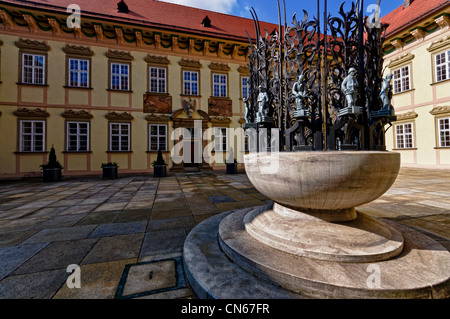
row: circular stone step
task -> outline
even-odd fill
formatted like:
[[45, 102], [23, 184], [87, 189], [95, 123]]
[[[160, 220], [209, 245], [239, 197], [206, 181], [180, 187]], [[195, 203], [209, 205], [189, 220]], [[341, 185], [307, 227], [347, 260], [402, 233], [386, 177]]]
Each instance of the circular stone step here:
[[[232, 298], [236, 299], [255, 298], [262, 299], [311, 298], [450, 298], [450, 253], [442, 246], [435, 241], [419, 232], [395, 223], [384, 221], [402, 233], [404, 240], [404, 247], [401, 254], [389, 260], [370, 263], [337, 262], [320, 260], [290, 254], [263, 244], [252, 237], [244, 229], [243, 218], [252, 209], [243, 209], [233, 212], [227, 212], [207, 219], [191, 230], [185, 241], [183, 255], [184, 267], [188, 281], [196, 294], [201, 298]], [[221, 231], [219, 235], [219, 224]]]
[[265, 245], [296, 255], [325, 260], [347, 262], [371, 262], [385, 260], [400, 254], [403, 248], [403, 238], [400, 232], [394, 228], [376, 219], [361, 213], [355, 213], [356, 219], [344, 222], [328, 222], [275, 203], [272, 207], [255, 208], [246, 215], [243, 220], [246, 230], [251, 236]]

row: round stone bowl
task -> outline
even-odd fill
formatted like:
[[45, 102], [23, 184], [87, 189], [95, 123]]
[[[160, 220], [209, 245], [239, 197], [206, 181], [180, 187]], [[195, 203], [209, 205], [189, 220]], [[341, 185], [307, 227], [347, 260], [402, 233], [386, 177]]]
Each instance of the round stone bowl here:
[[392, 186], [399, 172], [400, 164], [400, 154], [393, 152], [371, 151], [319, 151], [315, 152], [290, 152], [252, 153], [244, 157], [246, 173], [250, 181], [260, 193], [291, 210], [297, 210], [328, 221], [343, 221], [355, 219], [356, 215], [354, 207], [369, 203], [382, 195]]

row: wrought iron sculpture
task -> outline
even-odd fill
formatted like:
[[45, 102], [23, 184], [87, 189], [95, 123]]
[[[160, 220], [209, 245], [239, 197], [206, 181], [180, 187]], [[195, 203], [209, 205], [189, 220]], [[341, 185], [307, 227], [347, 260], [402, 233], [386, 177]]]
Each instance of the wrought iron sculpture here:
[[344, 2], [340, 8], [338, 17], [332, 17], [328, 14], [325, 1], [324, 30], [322, 34], [318, 0], [317, 4], [318, 16], [311, 19], [305, 10], [303, 21], [298, 21], [294, 13], [291, 26], [281, 24], [280, 1], [277, 0], [279, 13], [279, 28], [271, 33], [266, 29], [264, 37], [261, 31], [257, 15], [253, 7], [251, 12], [256, 30], [256, 44], [248, 35], [251, 49], [249, 54], [250, 82], [250, 95], [246, 102], [246, 122], [243, 129], [279, 128], [280, 134], [280, 151], [323, 150], [385, 150], [385, 126], [396, 120], [391, 102], [391, 74], [383, 80], [383, 55], [381, 49], [387, 25], [374, 23], [362, 14], [363, 1], [359, 0], [358, 4], [352, 3], [349, 12], [344, 12]]

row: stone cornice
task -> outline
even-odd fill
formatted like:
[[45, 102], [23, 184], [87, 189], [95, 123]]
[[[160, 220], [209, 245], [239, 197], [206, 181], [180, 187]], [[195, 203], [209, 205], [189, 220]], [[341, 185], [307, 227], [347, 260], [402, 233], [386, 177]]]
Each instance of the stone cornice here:
[[221, 116], [216, 116], [214, 117], [210, 117], [211, 123], [214, 124], [222, 124], [227, 125], [231, 123], [231, 119], [229, 117]]
[[199, 60], [187, 59], [183, 58], [179, 63], [180, 66], [192, 68], [201, 68], [202, 66], [202, 65]]
[[95, 53], [88, 47], [80, 46], [66, 44], [66, 45], [63, 49], [64, 52], [68, 54], [80, 55], [87, 56], [91, 56]]
[[149, 122], [160, 123], [166, 123], [170, 121], [170, 115], [166, 114], [155, 114], [154, 113], [147, 115], [145, 118], [145, 120]]
[[170, 64], [170, 63], [169, 59], [165, 56], [157, 56], [148, 54], [144, 60], [148, 63], [155, 64], [166, 65]]
[[437, 115], [446, 114], [450, 113], [450, 105], [446, 105], [444, 106], [437, 106], [433, 108], [430, 112], [433, 115]]
[[115, 112], [112, 112], [105, 115], [105, 118], [109, 120], [122, 121], [130, 121], [134, 119], [134, 117], [128, 113], [126, 112], [119, 113]]
[[228, 64], [220, 63], [216, 63], [214, 62], [210, 64], [209, 67], [211, 70], [216, 71], [229, 72], [230, 70], [230, 66], [229, 68]]
[[93, 117], [93, 115], [84, 110], [75, 111], [73, 110], [68, 110], [61, 114], [62, 117], [68, 119], [92, 119]]
[[250, 71], [248, 66], [241, 66], [238, 68], [238, 72], [244, 74], [250, 74]]
[[403, 64], [410, 61], [415, 58], [414, 54], [409, 53], [407, 54], [401, 55], [401, 56], [392, 60], [391, 61], [388, 66], [391, 69]]
[[50, 114], [46, 111], [42, 109], [38, 108], [34, 109], [25, 108], [21, 108], [12, 113], [18, 117], [37, 118], [46, 118], [50, 116]]
[[113, 50], [109, 49], [107, 53], [105, 53], [105, 56], [111, 59], [129, 61], [133, 60], [133, 56], [128, 52], [124, 51]]
[[432, 43], [430, 47], [426, 49], [430, 52], [434, 52], [438, 50], [442, 49], [448, 46], [450, 46], [450, 36], [448, 35], [445, 37], [444, 37], [441, 39]]
[[418, 117], [418, 114], [413, 111], [412, 111], [404, 113], [396, 114], [397, 119], [397, 123], [399, 121], [411, 120], [414, 119]]
[[47, 45], [45, 41], [41, 41], [26, 39], [20, 38], [19, 40], [15, 42], [15, 44], [18, 48], [23, 49], [35, 50], [42, 51], [49, 51], [50, 47]]

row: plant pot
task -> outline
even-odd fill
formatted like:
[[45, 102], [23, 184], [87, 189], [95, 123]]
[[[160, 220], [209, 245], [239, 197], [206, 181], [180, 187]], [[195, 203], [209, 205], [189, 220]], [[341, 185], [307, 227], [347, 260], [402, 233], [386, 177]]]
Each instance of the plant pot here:
[[114, 179], [118, 178], [118, 166], [107, 166], [102, 168], [103, 170], [103, 179]]
[[226, 163], [226, 173], [229, 174], [236, 174], [238, 170], [237, 167], [237, 163]]
[[167, 171], [166, 169], [167, 165], [155, 165], [153, 166], [154, 170], [154, 177], [163, 177], [167, 176]]
[[46, 182], [50, 182], [61, 181], [62, 177], [62, 169], [60, 168], [47, 168], [42, 170], [43, 172], [43, 181]]

